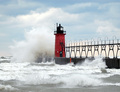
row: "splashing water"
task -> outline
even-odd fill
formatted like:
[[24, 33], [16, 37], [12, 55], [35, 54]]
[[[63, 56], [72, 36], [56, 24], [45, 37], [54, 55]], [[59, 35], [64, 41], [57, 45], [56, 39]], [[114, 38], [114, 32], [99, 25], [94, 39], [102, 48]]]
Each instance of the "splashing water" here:
[[[104, 65], [106, 63], [102, 61], [99, 60], [103, 60], [101, 58], [97, 58], [93, 61], [86, 61], [81, 65], [73, 66], [69, 64], [65, 65], [59, 65], [52, 63], [54, 62], [40, 63], [21, 62], [17, 63], [17, 62], [8, 63], [0, 63], [0, 86], [0, 91], [3, 90], [3, 92], [10, 91], [12, 90], [16, 92], [30, 92], [30, 91], [34, 92], [38, 92], [38, 90], [46, 89], [44, 90], [47, 90], [43, 92], [48, 92], [49, 90], [54, 89], [60, 91], [59, 89], [64, 90], [64, 89], [68, 89], [70, 88], [73, 92], [73, 88], [75, 90], [79, 89], [80, 90], [85, 89], [85, 92], [89, 92], [89, 88], [90, 89], [94, 92], [94, 88], [101, 91], [99, 88], [103, 89], [104, 92], [104, 88], [108, 87], [109, 88], [114, 88], [118, 87], [118, 89], [116, 90], [119, 90], [120, 84], [119, 78], [120, 72], [120, 70], [112, 69], [106, 69], [107, 73], [103, 73], [101, 70], [101, 69], [100, 65]], [[115, 91], [118, 92], [120, 92], [119, 91]], [[52, 92], [55, 90], [51, 91]], [[66, 90], [65, 92], [67, 92]], [[77, 92], [79, 92], [78, 90]]]
[[105, 62], [104, 62], [102, 57], [100, 56], [96, 57], [95, 58], [93, 61], [87, 59], [83, 62], [81, 66], [85, 67], [89, 68], [87, 67], [92, 68], [106, 68], [106, 66]]
[[[43, 89], [49, 89], [43, 92], [47, 92], [51, 89], [56, 89], [54, 90], [61, 88], [77, 88], [81, 89], [85, 87], [86, 92], [89, 92], [89, 87], [96, 87], [97, 90], [99, 85], [101, 88], [105, 88], [101, 86], [108, 86], [109, 88], [113, 87], [120, 86], [120, 81], [115, 79], [119, 78], [119, 77], [115, 75], [120, 75], [120, 70], [116, 70], [114, 69], [110, 70], [105, 68], [106, 67], [105, 62], [103, 62], [102, 58], [98, 57], [94, 58], [96, 59], [92, 61], [86, 59], [81, 65], [72, 66], [71, 64], [63, 65], [59, 65], [52, 63], [54, 62], [44, 63], [33, 63], [40, 57], [51, 56], [52, 58], [54, 51], [54, 38], [53, 33], [50, 33], [47, 28], [36, 28], [24, 33], [25, 34], [25, 40], [17, 42], [14, 43], [14, 46], [11, 46], [12, 51], [13, 55], [12, 62], [4, 63], [0, 63], [0, 90], [6, 91], [10, 91], [25, 92], [37, 92], [42, 90]], [[107, 73], [103, 73], [105, 69]]]
[[25, 32], [25, 40], [16, 42], [14, 42], [14, 46], [11, 46], [13, 56], [12, 61], [17, 62], [32, 62], [36, 60], [40, 57], [46, 57], [44, 56], [53, 57], [54, 53], [53, 55], [54, 47], [54, 37], [53, 33], [50, 32], [48, 28], [40, 27], [42, 28], [34, 28], [31, 30], [27, 32]]

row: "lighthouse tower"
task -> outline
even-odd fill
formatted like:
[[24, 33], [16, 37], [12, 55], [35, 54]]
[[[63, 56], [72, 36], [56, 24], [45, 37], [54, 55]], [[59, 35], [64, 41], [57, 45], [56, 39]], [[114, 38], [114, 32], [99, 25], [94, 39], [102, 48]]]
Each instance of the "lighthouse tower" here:
[[54, 31], [55, 39], [55, 57], [65, 57], [65, 40], [66, 30], [65, 32], [63, 28], [60, 23], [59, 26], [57, 23], [57, 29], [58, 30]]

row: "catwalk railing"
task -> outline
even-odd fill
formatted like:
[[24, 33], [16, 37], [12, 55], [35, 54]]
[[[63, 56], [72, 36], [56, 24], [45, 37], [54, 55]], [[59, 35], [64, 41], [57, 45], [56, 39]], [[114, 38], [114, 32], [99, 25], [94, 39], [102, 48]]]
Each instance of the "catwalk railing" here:
[[109, 57], [114, 58], [119, 58], [120, 56], [120, 43], [118, 39], [114, 39], [112, 40], [101, 40], [97, 41], [99, 40], [95, 41], [96, 40], [88, 41], [72, 42], [66, 44], [65, 50], [66, 54], [66, 57], [78, 58], [87, 57], [85, 58], [89, 57], [92, 57], [99, 56], [99, 55], [106, 58], [111, 58]]

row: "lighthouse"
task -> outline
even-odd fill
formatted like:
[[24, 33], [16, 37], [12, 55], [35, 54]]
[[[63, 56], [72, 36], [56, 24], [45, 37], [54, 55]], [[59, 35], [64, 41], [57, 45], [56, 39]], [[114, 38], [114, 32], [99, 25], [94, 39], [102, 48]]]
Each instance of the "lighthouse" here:
[[64, 29], [61, 25], [61, 24], [58, 25], [57, 23], [56, 30], [55, 32], [54, 30], [55, 40], [55, 57], [65, 57], [65, 39], [66, 31], [64, 31]]

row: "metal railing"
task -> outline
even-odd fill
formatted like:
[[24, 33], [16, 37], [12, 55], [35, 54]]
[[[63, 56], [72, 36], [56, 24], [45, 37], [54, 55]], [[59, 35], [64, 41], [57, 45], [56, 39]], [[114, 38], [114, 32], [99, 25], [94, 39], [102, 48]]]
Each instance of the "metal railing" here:
[[106, 39], [108, 40], [100, 40], [102, 39], [98, 40], [94, 41], [96, 40], [87, 41], [89, 40], [85, 41], [75, 42], [66, 43], [68, 44], [65, 46], [66, 57], [80, 58], [83, 57], [94, 57], [99, 55], [106, 58], [112, 57], [113, 58], [119, 58], [120, 56], [119, 52], [120, 50], [120, 44], [119, 39], [114, 39], [110, 40]]

